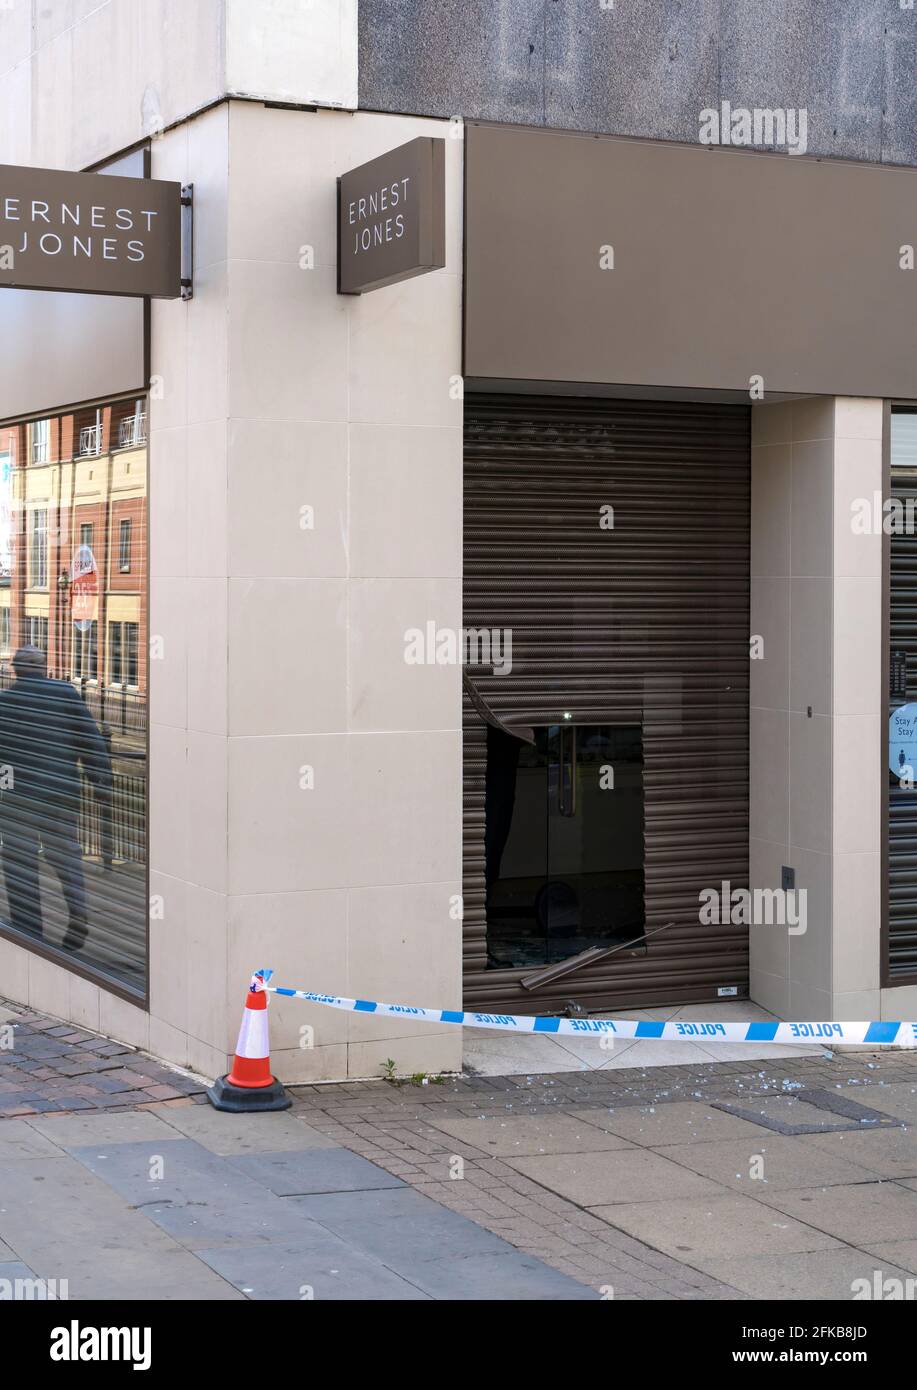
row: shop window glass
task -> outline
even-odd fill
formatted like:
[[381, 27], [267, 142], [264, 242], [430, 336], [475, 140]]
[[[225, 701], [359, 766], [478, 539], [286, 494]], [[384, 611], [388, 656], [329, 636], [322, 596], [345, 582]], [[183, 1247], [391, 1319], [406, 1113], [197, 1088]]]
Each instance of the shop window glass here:
[[641, 730], [636, 726], [570, 724], [535, 727], [532, 743], [513, 735], [511, 730], [487, 726], [485, 853], [488, 958], [491, 969], [550, 965], [587, 951], [635, 942], [644, 934], [643, 761]]
[[[80, 965], [83, 971], [142, 995], [145, 990], [148, 907], [147, 866], [147, 727], [146, 598], [148, 578], [145, 533], [147, 470], [145, 415], [140, 402], [127, 429], [132, 453], [123, 453], [126, 432], [114, 427], [124, 408], [105, 404], [50, 418], [46, 432], [29, 423], [4, 427], [4, 452], [0, 454], [0, 762], [6, 773], [0, 793], [0, 930]], [[124, 510], [132, 512], [127, 545], [131, 577], [128, 587], [120, 576], [125, 549]], [[44, 440], [56, 442], [37, 471], [36, 446]], [[102, 668], [107, 657], [116, 673], [111, 678]], [[101, 455], [102, 467], [84, 462]]]

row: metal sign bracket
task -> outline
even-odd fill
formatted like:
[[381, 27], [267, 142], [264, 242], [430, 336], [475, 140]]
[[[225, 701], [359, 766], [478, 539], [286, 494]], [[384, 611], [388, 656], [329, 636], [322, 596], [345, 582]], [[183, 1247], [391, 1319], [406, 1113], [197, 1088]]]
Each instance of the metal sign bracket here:
[[182, 185], [181, 202], [181, 298], [184, 302], [190, 301], [193, 297], [193, 184]]

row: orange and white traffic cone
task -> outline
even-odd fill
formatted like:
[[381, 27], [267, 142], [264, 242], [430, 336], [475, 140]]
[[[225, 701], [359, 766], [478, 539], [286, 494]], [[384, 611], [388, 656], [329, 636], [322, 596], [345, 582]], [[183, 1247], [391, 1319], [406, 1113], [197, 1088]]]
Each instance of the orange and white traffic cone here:
[[216, 1109], [234, 1112], [289, 1109], [291, 1102], [283, 1087], [271, 1074], [268, 1020], [268, 995], [264, 987], [273, 972], [264, 970], [253, 974], [247, 995], [232, 1069], [230, 1073], [216, 1080], [206, 1093]]

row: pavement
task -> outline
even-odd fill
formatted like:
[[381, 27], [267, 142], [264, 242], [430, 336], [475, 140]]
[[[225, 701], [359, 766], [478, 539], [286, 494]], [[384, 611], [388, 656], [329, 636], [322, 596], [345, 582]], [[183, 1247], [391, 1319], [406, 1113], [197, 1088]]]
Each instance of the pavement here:
[[0, 1051], [0, 1279], [63, 1280], [70, 1299], [631, 1300], [850, 1299], [867, 1288], [917, 1289], [917, 1053], [904, 1052], [685, 1063], [680, 1065], [447, 1078], [419, 1085], [378, 1081], [294, 1088], [288, 1112], [234, 1117], [211, 1109], [198, 1079], [70, 1026], [11, 1005], [0, 1017], [12, 1030], [13, 1046]]

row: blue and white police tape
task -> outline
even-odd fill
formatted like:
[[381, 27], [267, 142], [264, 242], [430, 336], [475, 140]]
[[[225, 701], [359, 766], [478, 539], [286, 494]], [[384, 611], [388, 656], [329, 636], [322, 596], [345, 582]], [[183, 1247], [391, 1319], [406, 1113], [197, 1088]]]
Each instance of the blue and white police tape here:
[[295, 989], [267, 986], [268, 992], [355, 1013], [488, 1029], [501, 1029], [516, 1033], [609, 1036], [627, 1039], [770, 1043], [798, 1045], [802, 1042], [830, 1044], [857, 1044], [875, 1047], [917, 1047], [917, 1023], [894, 1021], [830, 1022], [727, 1021], [707, 1022], [688, 1020], [658, 1021], [580, 1017], [518, 1016], [502, 1013], [469, 1012], [433, 1009], [348, 998]]

